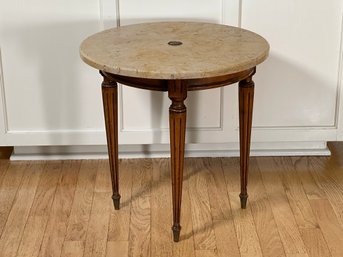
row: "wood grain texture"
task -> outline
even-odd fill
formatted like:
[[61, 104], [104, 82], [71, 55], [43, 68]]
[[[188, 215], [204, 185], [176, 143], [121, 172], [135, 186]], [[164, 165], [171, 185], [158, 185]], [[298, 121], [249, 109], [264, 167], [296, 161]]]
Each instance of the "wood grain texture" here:
[[286, 256], [273, 213], [264, 184], [262, 180], [261, 174], [257, 164], [257, 158], [251, 158], [250, 163], [250, 181], [249, 189], [251, 197], [250, 204], [251, 211], [252, 213], [257, 234], [258, 235], [263, 256], [276, 257], [284, 257]]
[[10, 161], [6, 160], [0, 160], [0, 186], [2, 182], [4, 177], [5, 177], [5, 175], [10, 164]]
[[107, 252], [105, 257], [128, 257], [128, 250], [129, 242], [127, 241], [109, 241], [107, 244]]
[[295, 219], [297, 223], [300, 228], [315, 228], [319, 226], [313, 213], [308, 199], [305, 190], [304, 190], [300, 179], [294, 166], [291, 158], [278, 158], [273, 160], [278, 167], [281, 167], [276, 170], [279, 172], [282, 183], [291, 208], [293, 212]]
[[95, 182], [98, 165], [98, 161], [83, 161], [80, 168], [78, 181], [73, 201], [73, 205], [68, 222], [68, 226], [65, 241], [85, 241], [86, 237], [89, 219], [92, 206]]
[[210, 202], [208, 193], [207, 188], [207, 173], [203, 166], [200, 158], [192, 158], [189, 163], [190, 165], [190, 172], [191, 174], [188, 179], [189, 187], [189, 192], [191, 204], [192, 217], [195, 248], [197, 250], [216, 250], [215, 236], [213, 228], [213, 223], [211, 213]]
[[133, 170], [133, 182], [132, 189], [130, 225], [129, 240], [129, 257], [144, 256], [150, 256], [151, 250], [151, 195], [152, 163], [152, 159], [144, 159], [139, 162], [137, 162], [132, 166]]
[[310, 202], [319, 224], [321, 230], [327, 243], [331, 253], [333, 257], [343, 256], [343, 229], [340, 225], [336, 215], [329, 201], [325, 199], [320, 199], [316, 200], [311, 200]]
[[183, 223], [182, 233], [180, 237], [180, 241], [177, 243], [172, 245], [173, 247], [173, 257], [182, 257], [184, 256], [195, 257], [194, 237], [193, 226], [190, 195], [189, 192], [189, 178], [193, 175], [192, 172], [190, 159], [185, 159], [185, 173], [183, 187], [184, 192], [182, 198], [183, 210], [181, 214], [182, 225]]
[[84, 253], [84, 242], [78, 241], [65, 241], [63, 247], [61, 257], [82, 257]]
[[187, 96], [187, 87], [183, 81], [179, 80], [170, 80], [168, 83], [168, 96], [171, 100], [171, 104], [169, 108], [169, 117], [170, 139], [171, 167], [172, 193], [173, 215], [173, 223], [172, 227], [173, 235], [173, 240], [178, 243], [179, 240], [181, 227], [180, 220], [181, 211], [182, 191], [183, 178], [184, 160], [185, 137], [186, 129], [186, 107], [184, 103]]
[[111, 211], [110, 215], [110, 219], [108, 235], [108, 241], [128, 241], [129, 239], [130, 222], [131, 206], [132, 181], [132, 177], [134, 169], [135, 162], [130, 160], [122, 160], [120, 163], [120, 169], [121, 171], [119, 175], [120, 176], [121, 196], [121, 202], [120, 211]]
[[241, 207], [242, 209], [246, 208], [247, 201], [248, 195], [247, 189], [249, 164], [250, 150], [251, 132], [253, 111], [254, 87], [254, 83], [252, 77], [255, 72], [255, 70], [252, 75], [239, 82], [239, 115], [240, 155], [240, 174], [241, 186], [240, 195]]
[[229, 194], [231, 206], [232, 207], [235, 230], [237, 235], [237, 239], [241, 257], [253, 257], [251, 256], [259, 257], [263, 257], [262, 252], [258, 236], [256, 230], [251, 212], [250, 207], [243, 209], [240, 208], [240, 202], [237, 196], [237, 192], [230, 192]]
[[295, 217], [290, 206], [283, 184], [278, 171], [281, 167], [277, 165], [278, 158], [272, 158], [262, 157], [257, 159], [257, 163], [261, 172], [263, 181], [271, 206], [274, 218], [287, 256], [291, 254], [306, 255], [306, 249], [301, 237], [296, 221]]
[[0, 236], [1, 236], [6, 223], [15, 198], [16, 194], [21, 182], [26, 168], [30, 164], [23, 162], [13, 162], [7, 167], [7, 171], [3, 175], [0, 190], [0, 207], [1, 205], [0, 212]]
[[319, 184], [318, 184], [313, 175], [311, 171], [313, 171], [313, 167], [309, 157], [291, 157], [292, 162], [295, 170], [298, 175], [298, 177], [300, 180], [305, 192], [308, 199], [325, 199], [326, 195], [319, 182]]
[[301, 228], [300, 231], [302, 237], [308, 253], [309, 257], [330, 257], [331, 255], [330, 251], [324, 238], [322, 232], [319, 228]]
[[172, 221], [172, 200], [170, 186], [170, 175], [168, 162], [164, 159], [161, 160], [157, 159], [158, 160], [153, 160], [152, 164], [151, 205], [151, 256], [169, 257], [173, 257], [172, 239], [172, 235], [170, 231], [170, 225]]
[[23, 179], [18, 190], [10, 212], [7, 219], [6, 224], [3, 231], [0, 242], [0, 256], [7, 257], [15, 257], [17, 253], [18, 249], [29, 214], [39, 182], [42, 172], [44, 168], [44, 162], [35, 162], [29, 164], [24, 171]]
[[[224, 257], [229, 252], [231, 257], [238, 257], [240, 256], [238, 244], [234, 225], [232, 212], [230, 202], [228, 196], [227, 186], [225, 182], [225, 177], [223, 172], [222, 163], [220, 158], [202, 158], [202, 164], [206, 172], [207, 180], [207, 187], [208, 191], [212, 217], [213, 221], [213, 225], [216, 243], [216, 249], [215, 254], [220, 257]], [[220, 239], [226, 238], [227, 242]]]
[[39, 252], [42, 242], [44, 234], [47, 224], [51, 208], [54, 198], [56, 189], [60, 178], [62, 167], [62, 162], [60, 161], [47, 162], [49, 163], [45, 167], [40, 180], [30, 212], [23, 234], [19, 248], [17, 253], [17, 257], [26, 257], [37, 256]]
[[81, 164], [81, 161], [64, 161], [62, 167], [61, 175], [58, 184], [55, 194], [53, 203], [52, 205], [48, 222], [38, 256], [41, 257], [60, 257], [62, 250], [64, 241], [66, 234], [68, 223], [68, 219], [70, 215], [71, 210], [78, 177]]
[[[241, 210], [238, 194], [240, 190], [239, 177], [239, 158], [191, 158], [185, 160], [185, 168], [182, 201], [183, 209], [181, 216], [183, 227], [179, 243], [173, 243], [170, 228], [172, 222], [171, 187], [170, 182], [169, 159], [152, 159], [120, 160], [121, 175], [122, 207], [118, 212], [112, 209], [110, 171], [107, 160], [89, 161], [10, 162], [0, 185], [0, 199], [5, 203], [0, 209], [5, 215], [3, 234], [0, 238], [1, 256], [59, 257], [82, 256], [123, 257], [130, 256], [150, 257], [161, 256], [194, 257], [198, 256], [219, 257], [271, 256], [290, 257], [343, 257], [343, 229], [340, 219], [341, 205], [337, 204], [342, 196], [340, 181], [343, 177], [341, 160], [343, 153], [337, 157], [299, 157], [251, 158], [249, 191], [250, 195], [250, 203], [245, 210]], [[286, 191], [291, 189], [297, 192], [303, 190], [309, 201], [314, 218], [318, 226], [314, 228], [301, 226], [297, 221], [296, 214], [292, 208]], [[68, 221], [80, 225], [78, 233], [70, 233], [76, 236], [67, 238]], [[85, 212], [80, 214], [80, 221], [76, 220], [75, 203], [81, 196], [85, 197], [81, 205], [88, 208], [76, 208]], [[113, 215], [122, 212], [120, 219], [113, 219]], [[297, 205], [301, 212], [306, 213], [302, 205]], [[199, 220], [207, 220], [209, 225], [201, 224]], [[203, 236], [205, 231], [211, 229], [207, 238]], [[91, 196], [90, 207], [86, 204]], [[4, 195], [9, 197], [7, 204]], [[202, 249], [196, 246], [199, 241]], [[88, 214], [88, 222], [84, 220]]]
[[118, 147], [118, 88], [117, 83], [104, 73], [100, 72], [103, 76], [102, 89], [103, 104], [106, 132], [107, 144], [109, 159], [112, 187], [112, 198], [115, 209], [119, 209], [120, 203], [119, 185], [118, 181], [119, 175]]
[[111, 198], [111, 181], [107, 167], [104, 162], [100, 162], [98, 166], [94, 190], [94, 194], [93, 198], [92, 205], [84, 248], [84, 257], [104, 257], [106, 254], [106, 247], [108, 236], [108, 232], [110, 216], [110, 212], [113, 208]]

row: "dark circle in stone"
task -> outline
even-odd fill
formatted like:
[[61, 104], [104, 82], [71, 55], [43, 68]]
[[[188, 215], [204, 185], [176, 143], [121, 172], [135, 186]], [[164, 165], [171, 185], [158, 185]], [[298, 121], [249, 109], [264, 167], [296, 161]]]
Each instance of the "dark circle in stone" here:
[[178, 46], [184, 44], [180, 41], [170, 41], [169, 40], [168, 45], [174, 46]]

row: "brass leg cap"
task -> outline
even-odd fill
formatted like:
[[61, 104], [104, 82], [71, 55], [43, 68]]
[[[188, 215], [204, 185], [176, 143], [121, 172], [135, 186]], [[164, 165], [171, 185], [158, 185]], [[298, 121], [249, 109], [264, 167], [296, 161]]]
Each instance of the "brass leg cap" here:
[[120, 198], [121, 198], [120, 194], [113, 194], [112, 197], [115, 210], [119, 210], [120, 208]]
[[180, 224], [174, 224], [172, 227], [173, 234], [173, 238], [174, 242], [179, 242], [181, 228]]
[[246, 209], [248, 195], [246, 194], [241, 194], [239, 195], [241, 204], [241, 209]]

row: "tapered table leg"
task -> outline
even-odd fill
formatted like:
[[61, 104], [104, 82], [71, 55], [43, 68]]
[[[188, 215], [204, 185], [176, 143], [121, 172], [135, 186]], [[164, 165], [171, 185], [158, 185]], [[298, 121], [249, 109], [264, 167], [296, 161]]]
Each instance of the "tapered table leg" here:
[[109, 161], [111, 176], [113, 193], [112, 197], [115, 209], [118, 210], [120, 206], [120, 199], [118, 179], [118, 106], [117, 83], [102, 74], [103, 75], [102, 90], [103, 104], [105, 120], [106, 131]]
[[239, 82], [239, 116], [240, 138], [240, 165], [241, 187], [240, 199], [241, 203], [241, 208], [245, 209], [246, 207], [248, 195], [247, 191], [248, 173], [250, 150], [251, 131], [252, 123], [253, 104], [254, 90], [254, 83], [251, 76]]
[[172, 103], [169, 109], [170, 136], [171, 158], [172, 193], [173, 211], [173, 224], [172, 228], [173, 234], [173, 238], [175, 242], [179, 242], [180, 231], [181, 229], [180, 218], [182, 194], [183, 172], [185, 139], [186, 121], [186, 106], [184, 105], [184, 101], [187, 96], [187, 90], [186, 86], [181, 81], [175, 80], [169, 82], [168, 87], [168, 95], [172, 102]]

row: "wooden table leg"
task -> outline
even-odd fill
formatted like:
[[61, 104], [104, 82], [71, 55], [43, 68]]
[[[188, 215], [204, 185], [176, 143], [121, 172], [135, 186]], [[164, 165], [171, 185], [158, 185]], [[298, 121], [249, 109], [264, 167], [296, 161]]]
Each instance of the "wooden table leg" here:
[[241, 208], [244, 209], [246, 208], [247, 200], [248, 196], [247, 192], [248, 172], [249, 159], [250, 151], [251, 129], [252, 125], [253, 101], [254, 93], [254, 83], [251, 76], [239, 82], [239, 116], [240, 138], [240, 165], [241, 187], [240, 199], [241, 203]]
[[177, 80], [169, 81], [168, 88], [168, 95], [172, 102], [172, 103], [169, 109], [170, 136], [171, 158], [172, 193], [173, 211], [173, 224], [172, 229], [174, 242], [178, 242], [180, 234], [181, 227], [180, 222], [180, 218], [182, 194], [183, 173], [184, 155], [185, 140], [186, 120], [186, 106], [184, 105], [184, 101], [187, 96], [187, 87], [181, 81]]
[[117, 83], [109, 78], [103, 75], [102, 91], [103, 103], [106, 131], [109, 160], [110, 170], [111, 174], [112, 186], [113, 193], [112, 197], [115, 209], [118, 210], [120, 206], [120, 199], [118, 179], [118, 116], [118, 106]]

